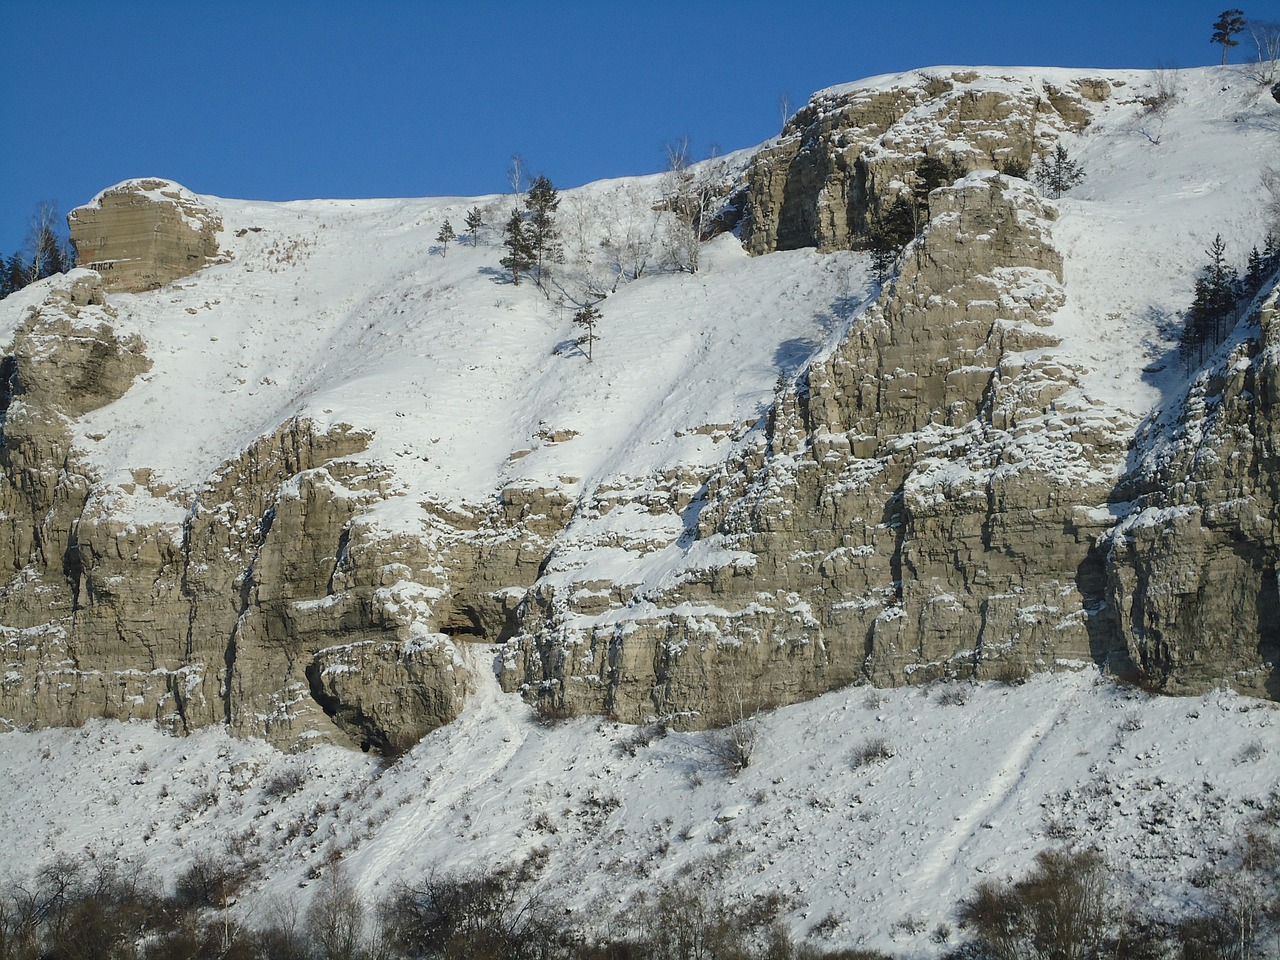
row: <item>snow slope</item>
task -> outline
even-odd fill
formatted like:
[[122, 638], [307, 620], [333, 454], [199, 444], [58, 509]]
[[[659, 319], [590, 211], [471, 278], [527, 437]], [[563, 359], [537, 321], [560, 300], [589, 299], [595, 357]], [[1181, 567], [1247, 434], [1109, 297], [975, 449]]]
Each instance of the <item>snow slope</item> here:
[[[1280, 707], [1219, 691], [1199, 698], [1152, 698], [1085, 673], [1036, 676], [1024, 685], [931, 686], [888, 691], [846, 690], [760, 717], [752, 763], [740, 773], [727, 772], [716, 756], [715, 733], [670, 734], [639, 744], [635, 728], [588, 717], [543, 727], [519, 698], [483, 685], [460, 720], [435, 732], [390, 767], [367, 755], [322, 746], [293, 756], [210, 729], [173, 741], [145, 725], [93, 722], [82, 729], [6, 733], [0, 755], [0, 826], [10, 851], [6, 874], [19, 877], [62, 854], [114, 857], [173, 878], [200, 856], [236, 848], [259, 862], [254, 888], [233, 908], [246, 919], [267, 924], [274, 902], [292, 898], [305, 905], [313, 881], [336, 852], [368, 903], [431, 873], [493, 869], [538, 856], [538, 894], [588, 929], [648, 890], [689, 877], [715, 877], [715, 890], [731, 902], [781, 891], [791, 931], [831, 945], [869, 944], [907, 957], [938, 954], [929, 936], [940, 923], [955, 926], [955, 905], [979, 880], [1021, 877], [1037, 849], [1066, 844], [1103, 851], [1116, 877], [1155, 912], [1180, 915], [1207, 895], [1191, 882], [1198, 867], [1220, 855], [1280, 786], [1275, 749]], [[854, 755], [881, 738], [893, 756], [858, 767]], [[287, 773], [299, 778], [297, 792], [279, 798], [271, 786]], [[470, 655], [491, 658], [495, 649], [476, 646]]]

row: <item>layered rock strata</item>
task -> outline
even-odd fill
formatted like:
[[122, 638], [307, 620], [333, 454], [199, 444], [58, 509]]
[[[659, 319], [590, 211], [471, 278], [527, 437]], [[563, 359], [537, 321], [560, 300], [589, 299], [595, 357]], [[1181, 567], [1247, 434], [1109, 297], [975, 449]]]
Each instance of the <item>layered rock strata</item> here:
[[324, 740], [395, 753], [457, 715], [472, 683], [461, 643], [500, 643], [501, 681], [554, 711], [594, 711], [637, 722], [659, 717], [690, 726], [720, 725], [846, 684], [999, 676], [1090, 662], [1182, 691], [1221, 682], [1275, 697], [1280, 656], [1275, 440], [1275, 296], [1232, 354], [1185, 397], [1177, 427], [1154, 420], [1131, 451], [1134, 422], [1089, 400], [1077, 369], [1057, 358], [1053, 316], [1064, 301], [1062, 259], [1050, 238], [1055, 211], [1026, 182], [988, 169], [1028, 164], [1117, 95], [1121, 81], [1079, 79], [1061, 89], [1035, 80], [954, 73], [820, 95], [794, 118], [780, 141], [753, 158], [735, 196], [745, 196], [744, 245], [757, 255], [798, 246], [856, 248], [869, 220], [905, 191], [917, 201], [925, 157], [975, 172], [927, 196], [928, 223], [873, 306], [795, 380], [783, 382], [761, 422], [708, 426], [735, 451], [718, 470], [675, 468], [650, 476], [508, 485], [480, 504], [422, 502], [423, 527], [390, 533], [378, 510], [403, 492], [392, 469], [369, 455], [370, 427], [287, 419], [226, 461], [194, 491], [170, 490], [139, 466], [128, 483], [104, 483], [72, 441], [72, 421], [121, 397], [150, 367], [143, 342], [117, 333], [106, 292], [149, 290], [221, 259], [218, 213], [174, 183], [135, 180], [106, 192], [71, 218], [80, 257], [98, 266], [55, 282], [23, 316], [0, 372], [0, 559], [7, 581], [0, 586], [1, 714], [9, 723], [74, 724], [93, 716], [150, 718], [177, 732], [215, 723], [289, 747]]
[[1108, 100], [1114, 91], [1106, 79], [1079, 79], [1068, 90], [1027, 77], [1004, 77], [996, 88], [975, 72], [944, 74], [905, 75], [891, 86], [819, 93], [790, 119], [777, 143], [756, 153], [748, 171], [743, 243], [753, 255], [808, 246], [824, 250], [861, 248], [873, 218], [882, 214], [898, 193], [914, 188], [921, 163], [927, 156], [966, 171], [1021, 166], [1024, 170], [1053, 148], [1062, 132], [1082, 130], [1090, 121], [1088, 103]]
[[1173, 691], [1197, 691], [1221, 682], [1260, 696], [1280, 698], [1280, 593], [1277, 589], [1280, 547], [1280, 309], [1275, 290], [1247, 326], [1236, 347], [1198, 379], [1182, 403], [1172, 431], [1158, 419], [1149, 424], [1134, 469], [1114, 495], [1125, 518], [1105, 538], [1110, 627], [1122, 638], [1126, 662], [1150, 681]]
[[222, 227], [219, 217], [185, 188], [166, 180], [150, 179], [129, 180], [99, 194], [90, 204], [74, 209], [68, 218], [71, 241], [77, 252], [77, 265], [97, 270], [103, 277], [107, 290], [114, 292], [140, 292], [154, 289], [186, 276], [221, 259], [217, 236]]
[[1057, 342], [1046, 326], [1062, 300], [1061, 261], [1047, 235], [1052, 213], [1025, 182], [985, 173], [933, 194], [934, 220], [907, 255], [899, 277], [835, 351], [779, 396], [753, 446], [711, 478], [684, 515], [684, 533], [664, 549], [679, 574], [656, 586], [615, 584], [607, 601], [593, 587], [556, 574], [555, 560], [529, 601], [531, 634], [511, 662], [514, 678], [586, 710], [604, 710], [632, 722], [659, 715], [714, 725], [766, 705], [795, 701], [850, 682], [893, 684], [937, 676], [990, 676], [1102, 656], [1090, 622], [1103, 601], [1103, 573], [1093, 542], [1111, 520], [1079, 505], [1104, 502], [1124, 461], [1126, 426], [1095, 413], [1076, 385], [1074, 372], [1043, 352]]

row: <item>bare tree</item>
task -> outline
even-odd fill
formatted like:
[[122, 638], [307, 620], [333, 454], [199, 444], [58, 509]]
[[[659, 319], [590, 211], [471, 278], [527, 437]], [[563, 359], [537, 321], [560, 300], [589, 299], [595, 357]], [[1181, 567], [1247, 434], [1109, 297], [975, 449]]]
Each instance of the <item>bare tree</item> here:
[[1144, 100], [1145, 108], [1135, 121], [1135, 126], [1139, 133], [1156, 146], [1161, 142], [1164, 124], [1170, 110], [1178, 99], [1179, 74], [1178, 69], [1161, 64], [1152, 71], [1152, 94]]
[[694, 273], [698, 271], [700, 248], [713, 213], [715, 164], [705, 163], [695, 168], [691, 156], [689, 140], [684, 137], [666, 146], [667, 168], [663, 185], [663, 206], [673, 217], [668, 236], [668, 250], [672, 263], [677, 269]]
[[335, 861], [328, 865], [321, 888], [312, 901], [306, 912], [307, 927], [320, 960], [357, 960], [365, 923], [365, 906], [339, 862]]
[[788, 92], [782, 92], [779, 96], [778, 103], [780, 115], [780, 133], [785, 131], [786, 124], [792, 115], [793, 111], [793, 102]]
[[1280, 234], [1280, 170], [1270, 167], [1264, 167], [1261, 176], [1261, 183], [1266, 196], [1264, 200], [1264, 215], [1267, 228], [1273, 232]]
[[524, 192], [524, 187], [526, 163], [520, 154], [513, 154], [510, 159], [510, 164], [507, 171], [507, 179], [514, 197], [517, 197]]
[[1253, 78], [1260, 84], [1265, 85], [1275, 83], [1280, 77], [1280, 22], [1256, 21], [1249, 21], [1247, 27], [1256, 51], [1256, 58], [1251, 71]]
[[25, 243], [27, 282], [33, 282], [69, 270], [74, 264], [74, 255], [59, 238], [62, 221], [56, 202], [44, 201], [39, 203], [30, 220]]

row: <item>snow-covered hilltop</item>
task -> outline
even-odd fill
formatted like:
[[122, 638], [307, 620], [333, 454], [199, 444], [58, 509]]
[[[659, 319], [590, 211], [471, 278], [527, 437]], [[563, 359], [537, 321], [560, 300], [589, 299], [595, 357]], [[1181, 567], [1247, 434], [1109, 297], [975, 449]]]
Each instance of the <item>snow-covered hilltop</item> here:
[[[216, 723], [284, 745], [321, 739], [398, 751], [457, 715], [475, 682], [462, 645], [501, 642], [501, 684], [554, 712], [570, 709], [705, 727], [860, 681], [883, 685], [1094, 664], [1180, 690], [1226, 682], [1259, 694], [1274, 686], [1279, 648], [1267, 390], [1271, 316], [1264, 291], [1196, 383], [1172, 352], [1206, 244], [1220, 232], [1235, 263], [1268, 232], [1261, 178], [1273, 155], [1280, 105], [1246, 75], [1226, 69], [1169, 73], [935, 68], [819, 92], [776, 141], [689, 172], [717, 202], [694, 273], [680, 250], [672, 177], [600, 183], [564, 193], [556, 215], [566, 256], [541, 290], [500, 268], [502, 227], [518, 198], [263, 203], [200, 197], [164, 180], [131, 181], [104, 192], [70, 218], [86, 269], [30, 288], [0, 303], [0, 328], [9, 345], [2, 498], [12, 578], [0, 596], [6, 654], [0, 712], [16, 723], [77, 723], [92, 715], [150, 718], [186, 730]], [[900, 198], [912, 197], [919, 231], [881, 286], [864, 246]], [[1085, 183], [1053, 202], [1018, 175], [1061, 146], [1087, 171]], [[592, 363], [577, 343], [576, 310], [605, 294]], [[485, 226], [442, 247], [438, 231], [475, 208]]]

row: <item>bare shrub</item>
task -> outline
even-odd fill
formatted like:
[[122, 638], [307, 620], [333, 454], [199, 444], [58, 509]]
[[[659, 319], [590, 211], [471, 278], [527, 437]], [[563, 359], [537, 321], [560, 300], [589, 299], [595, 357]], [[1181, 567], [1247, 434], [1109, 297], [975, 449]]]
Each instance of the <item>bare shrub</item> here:
[[658, 722], [636, 727], [614, 745], [620, 756], [635, 757], [640, 750], [648, 747], [655, 741], [666, 736], [668, 732], [666, 724], [662, 722]]
[[1096, 956], [1107, 937], [1108, 928], [1119, 920], [1109, 904], [1106, 864], [1098, 853], [1051, 850], [1037, 854], [1035, 869], [1023, 880], [1011, 885], [984, 880], [960, 908], [961, 925], [972, 932], [977, 949], [993, 960], [1021, 960], [1026, 957], [1081, 958]]
[[552, 727], [573, 719], [577, 716], [577, 712], [572, 703], [563, 699], [563, 697], [545, 697], [540, 699], [535, 703], [533, 718], [538, 725], [546, 727]]
[[943, 686], [938, 696], [938, 703], [943, 705], [962, 706], [968, 702], [971, 690], [967, 684], [961, 683], [948, 683]]
[[507, 870], [486, 874], [433, 875], [418, 884], [401, 884], [382, 910], [389, 946], [409, 956], [438, 956], [462, 958], [506, 957], [517, 958], [546, 956], [559, 935], [536, 900], [522, 892], [519, 872]]
[[1028, 681], [1031, 675], [1030, 667], [1024, 660], [1014, 660], [1010, 661], [1003, 661], [992, 679], [1007, 686], [1020, 686]]
[[176, 901], [186, 907], [225, 907], [235, 896], [249, 878], [249, 870], [245, 864], [225, 854], [203, 853], [178, 878], [175, 884], [174, 896]]
[[749, 767], [758, 740], [759, 728], [754, 718], [746, 717], [737, 720], [725, 727], [711, 732], [708, 736], [708, 746], [713, 756], [722, 770], [730, 775]]
[[1260, 759], [1266, 755], [1267, 749], [1261, 741], [1255, 740], [1243, 747], [1236, 757], [1234, 762], [1238, 764], [1254, 762]]
[[305, 785], [305, 774], [300, 766], [290, 766], [276, 772], [263, 784], [263, 791], [270, 799], [281, 800], [286, 799], [299, 791]]
[[878, 737], [867, 741], [854, 751], [851, 758], [851, 766], [855, 769], [886, 761], [895, 756], [896, 752], [887, 739]]

